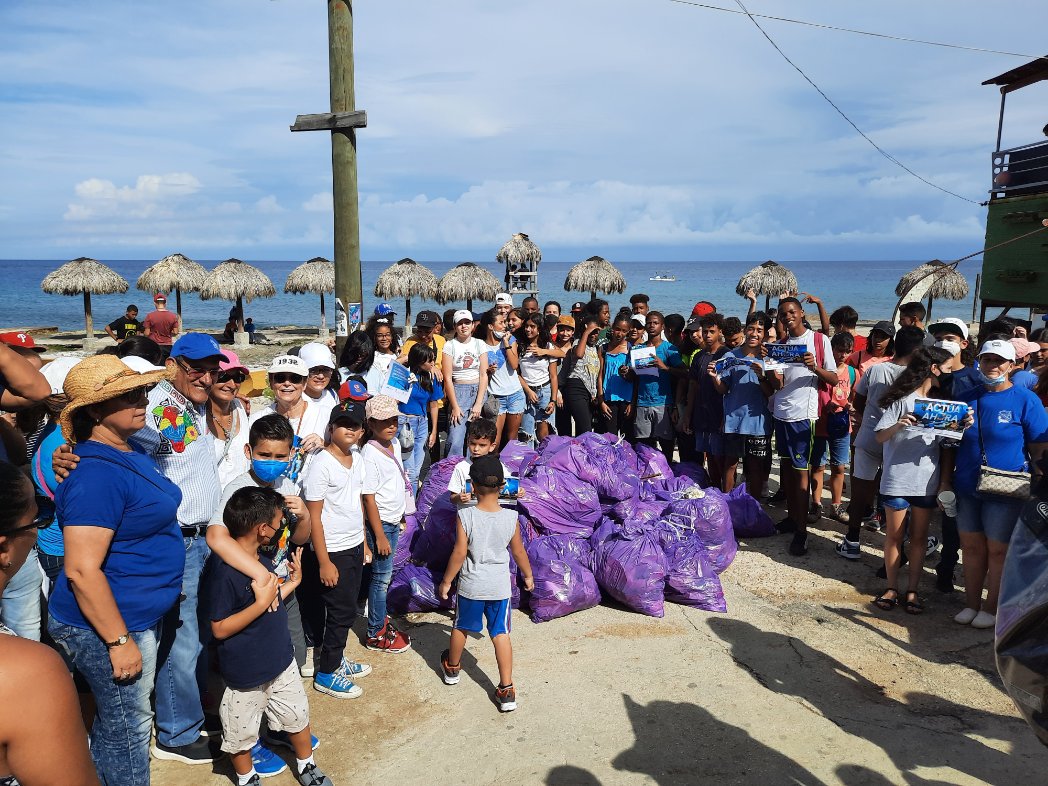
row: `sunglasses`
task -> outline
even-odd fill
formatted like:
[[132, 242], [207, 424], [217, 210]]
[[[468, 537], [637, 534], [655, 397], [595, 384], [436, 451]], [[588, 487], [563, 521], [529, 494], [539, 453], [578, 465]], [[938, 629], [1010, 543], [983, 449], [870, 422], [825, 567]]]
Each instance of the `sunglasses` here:
[[332, 369], [325, 366], [310, 367], [309, 374], [312, 377], [332, 376], [333, 371]]
[[124, 393], [117, 397], [116, 400], [130, 406], [134, 406], [148, 402], [149, 394], [156, 385], [150, 385], [135, 388]]
[[289, 373], [276, 373], [271, 375], [273, 382], [280, 384], [291, 383], [296, 385], [304, 383], [305, 377], [297, 374]]
[[239, 385], [246, 381], [248, 377], [248, 374], [242, 371], [219, 371], [217, 378], [217, 382], [220, 384], [227, 383], [232, 381]]
[[55, 510], [53, 501], [48, 497], [36, 494], [35, 499], [38, 509], [37, 515], [30, 524], [8, 530], [4, 535], [8, 537], [18, 533], [34, 529], [41, 530], [46, 529], [53, 524], [55, 517]]
[[195, 366], [185, 362], [180, 358], [175, 358], [176, 364], [192, 379], [198, 379], [209, 374], [216, 375], [219, 370], [217, 367], [207, 367], [203, 368]]

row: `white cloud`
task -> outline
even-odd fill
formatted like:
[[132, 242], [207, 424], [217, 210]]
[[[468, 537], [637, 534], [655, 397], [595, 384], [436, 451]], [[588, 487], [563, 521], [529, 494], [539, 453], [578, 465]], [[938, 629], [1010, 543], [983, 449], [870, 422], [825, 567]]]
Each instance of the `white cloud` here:
[[272, 214], [284, 212], [284, 208], [279, 203], [276, 196], [272, 195], [268, 195], [259, 199], [255, 204], [255, 212], [263, 214]]
[[302, 209], [308, 212], [330, 212], [333, 208], [333, 197], [331, 191], [325, 191], [314, 194], [302, 204]]
[[139, 218], [148, 218], [168, 214], [174, 203], [198, 191], [201, 183], [193, 175], [186, 173], [171, 173], [163, 175], [142, 175], [138, 177], [134, 186], [116, 186], [112, 181], [98, 178], [93, 178], [77, 183], [74, 189], [77, 201], [69, 204], [64, 219], [71, 221], [80, 221], [107, 216], [121, 215]]

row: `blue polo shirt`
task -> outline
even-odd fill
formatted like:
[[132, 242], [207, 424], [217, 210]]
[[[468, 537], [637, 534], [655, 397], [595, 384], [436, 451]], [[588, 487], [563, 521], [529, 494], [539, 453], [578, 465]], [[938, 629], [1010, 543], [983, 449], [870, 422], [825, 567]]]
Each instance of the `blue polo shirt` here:
[[410, 390], [410, 396], [407, 402], [399, 404], [399, 410], [402, 414], [415, 416], [426, 415], [430, 403], [441, 400], [444, 396], [443, 385], [436, 378], [432, 377], [432, 390], [427, 392], [419, 382], [412, 383]]
[[[638, 406], [652, 407], [665, 406], [673, 401], [674, 385], [674, 377], [668, 372], [659, 370], [658, 375], [638, 375], [638, 393], [637, 402]], [[683, 361], [678, 350], [669, 341], [663, 341], [655, 349], [655, 354], [666, 366], [674, 368], [683, 366]]]
[[[58, 488], [56, 496], [56, 517], [63, 531], [80, 526], [97, 527], [113, 531], [113, 538], [101, 567], [124, 621], [130, 631], [143, 631], [155, 625], [176, 603], [180, 594], [185, 563], [185, 547], [176, 514], [182, 497], [178, 487], [162, 475], [155, 460], [139, 451], [124, 452], [95, 441], [87, 441], [76, 446], [73, 451], [81, 458], [78, 466]], [[92, 627], [82, 615], [63, 569], [49, 601], [50, 614], [58, 621], [75, 627], [88, 629]]]

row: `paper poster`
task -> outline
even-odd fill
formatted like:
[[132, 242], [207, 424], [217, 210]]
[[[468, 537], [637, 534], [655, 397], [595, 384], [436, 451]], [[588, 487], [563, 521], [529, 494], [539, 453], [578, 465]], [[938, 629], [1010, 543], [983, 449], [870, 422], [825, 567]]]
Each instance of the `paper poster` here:
[[358, 302], [349, 304], [348, 317], [349, 324], [353, 330], [356, 330], [358, 326], [362, 323], [362, 304]]
[[757, 366], [758, 372], [763, 366], [761, 359], [749, 357], [744, 358], [732, 355], [725, 355], [714, 362], [714, 368], [718, 376], [722, 377], [728, 374], [731, 369], [737, 367], [750, 367]]
[[340, 298], [336, 298], [336, 309], [335, 332], [337, 337], [347, 337], [349, 332], [346, 309]]
[[908, 431], [914, 431], [951, 439], [961, 439], [963, 435], [962, 422], [967, 414], [969, 409], [967, 404], [959, 402], [930, 399], [917, 399], [914, 403], [914, 416], [919, 424], [906, 427]]
[[630, 348], [630, 363], [631, 367], [637, 375], [646, 376], [657, 376], [659, 372], [655, 362], [656, 358], [656, 348], [648, 346]]
[[380, 389], [380, 394], [389, 396], [401, 403], [407, 402], [410, 397], [411, 388], [413, 380], [410, 370], [405, 366], [393, 360], [390, 365]]
[[767, 356], [764, 360], [764, 370], [782, 370], [786, 364], [803, 362], [803, 356], [809, 351], [806, 344], [791, 344], [768, 343], [763, 345], [767, 351]]

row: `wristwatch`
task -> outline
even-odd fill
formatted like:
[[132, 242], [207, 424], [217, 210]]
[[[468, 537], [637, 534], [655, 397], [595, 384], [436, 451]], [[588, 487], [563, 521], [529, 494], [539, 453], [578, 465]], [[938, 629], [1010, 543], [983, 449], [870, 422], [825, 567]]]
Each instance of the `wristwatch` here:
[[130, 640], [130, 636], [129, 632], [126, 632], [114, 641], [104, 643], [107, 650], [109, 650], [125, 644]]

